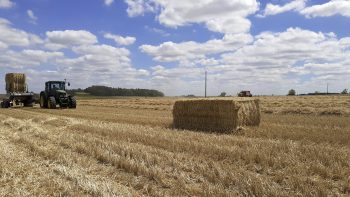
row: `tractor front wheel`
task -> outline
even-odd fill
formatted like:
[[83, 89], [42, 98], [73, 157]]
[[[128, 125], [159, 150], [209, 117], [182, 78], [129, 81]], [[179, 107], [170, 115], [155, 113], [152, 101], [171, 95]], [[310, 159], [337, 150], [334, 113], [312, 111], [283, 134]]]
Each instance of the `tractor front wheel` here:
[[56, 109], [56, 101], [54, 97], [49, 97], [48, 102], [48, 108], [51, 109]]
[[76, 108], [77, 104], [76, 102], [76, 98], [74, 97], [70, 97], [69, 102], [69, 108]]

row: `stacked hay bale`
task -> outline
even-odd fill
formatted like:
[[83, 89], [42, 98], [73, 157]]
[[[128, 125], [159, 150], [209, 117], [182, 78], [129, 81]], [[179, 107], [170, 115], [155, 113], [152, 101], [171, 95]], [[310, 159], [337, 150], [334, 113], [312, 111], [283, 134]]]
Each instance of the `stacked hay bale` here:
[[201, 99], [197, 100], [184, 100], [176, 101], [173, 110], [173, 126], [178, 129], [198, 130], [205, 131], [227, 132], [231, 132], [235, 130], [240, 126], [258, 126], [260, 123], [260, 117], [259, 100], [245, 100], [241, 101], [235, 100], [216, 100]]
[[26, 78], [25, 74], [21, 73], [7, 73], [5, 77], [6, 87], [6, 91], [9, 92], [25, 92], [26, 90]]

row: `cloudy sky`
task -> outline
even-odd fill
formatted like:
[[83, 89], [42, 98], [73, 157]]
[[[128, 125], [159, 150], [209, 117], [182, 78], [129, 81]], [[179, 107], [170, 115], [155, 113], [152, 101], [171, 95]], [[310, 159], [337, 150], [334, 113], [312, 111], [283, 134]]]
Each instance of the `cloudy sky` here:
[[[72, 83], [71, 88], [85, 88], [92, 85], [106, 85], [114, 87], [159, 89], [169, 96], [191, 94], [204, 95], [204, 71], [208, 70], [208, 95], [217, 95], [224, 91], [232, 95], [244, 89], [252, 90], [254, 94], [286, 94], [292, 87], [299, 93], [325, 91], [327, 82], [332, 92], [339, 92], [345, 88], [350, 88], [350, 0], [273, 0], [269, 1], [245, 0], [111, 0], [0, 0], [0, 77], [4, 78], [6, 72], [23, 72], [27, 74], [29, 89], [36, 92], [41, 90], [45, 81], [67, 79]], [[0, 79], [0, 86], [4, 88], [4, 79]], [[5, 90], [0, 88], [0, 94]]]

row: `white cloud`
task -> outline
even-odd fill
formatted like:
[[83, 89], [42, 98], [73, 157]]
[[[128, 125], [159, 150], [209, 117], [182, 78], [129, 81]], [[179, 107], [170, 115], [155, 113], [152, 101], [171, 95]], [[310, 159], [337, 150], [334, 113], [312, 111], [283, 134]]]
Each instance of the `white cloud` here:
[[14, 6], [14, 3], [10, 0], [0, 0], [0, 8], [10, 8]]
[[30, 22], [34, 24], [36, 24], [36, 23], [38, 19], [34, 14], [35, 13], [31, 10], [27, 10], [27, 14], [30, 19]]
[[62, 52], [49, 52], [41, 50], [34, 50], [26, 49], [21, 52], [21, 59], [25, 59], [27, 63], [28, 62], [34, 62], [41, 63], [46, 62], [51, 59], [57, 58], [61, 58], [65, 56], [64, 55]]
[[0, 18], [0, 42], [7, 45], [8, 46], [28, 46], [42, 43], [43, 41], [37, 36], [33, 34], [28, 33], [22, 30], [17, 29], [13, 28], [11, 23], [7, 20], [2, 18]]
[[85, 45], [94, 44], [98, 42], [96, 36], [88, 31], [82, 30], [67, 30], [63, 31], [52, 31], [46, 32], [47, 40], [46, 46], [47, 48], [52, 50], [56, 50], [64, 48], [68, 48], [72, 46], [81, 45]]
[[252, 41], [252, 37], [248, 34], [227, 34], [221, 39], [216, 39], [210, 40], [204, 43], [200, 43], [191, 41], [179, 43], [167, 42], [163, 43], [158, 46], [146, 45], [142, 45], [139, 49], [143, 52], [154, 57], [154, 60], [164, 62], [168, 62], [190, 60], [195, 60], [206, 59], [208, 55], [218, 54], [223, 52], [232, 51]]
[[165, 30], [156, 28], [154, 27], [150, 27], [146, 25], [145, 28], [147, 30], [150, 32], [152, 32], [160, 35], [164, 37], [166, 37], [170, 36], [170, 33], [166, 32]]
[[340, 15], [348, 17], [350, 17], [350, 0], [331, 0], [323, 4], [319, 4], [308, 6], [310, 7], [305, 7], [306, 1], [308, 0], [294, 0], [282, 6], [278, 5], [271, 4], [271, 3], [267, 4], [265, 9], [262, 14], [256, 15], [259, 17], [265, 17], [270, 15], [274, 15], [289, 11], [296, 11], [302, 15], [306, 16], [308, 18], [323, 17], [327, 17], [336, 15]]
[[50, 52], [39, 50], [38, 50], [25, 49], [21, 51], [17, 51], [9, 50], [5, 51], [0, 54], [0, 67], [11, 68], [17, 68], [15, 69], [21, 68], [23, 69], [34, 66], [38, 66], [42, 64], [50, 62], [54, 62], [57, 58], [63, 58], [64, 54], [60, 52]]
[[125, 1], [128, 5], [127, 12], [129, 17], [133, 17], [137, 16], [142, 15], [146, 12], [154, 12], [156, 8], [156, 6], [155, 2], [152, 1], [154, 0], [125, 0]]
[[115, 1], [113, 0], [104, 0], [104, 4], [108, 6], [109, 6]]
[[[23, 72], [27, 74], [31, 90], [36, 91], [40, 91], [45, 81], [54, 79], [61, 80], [65, 78], [72, 80], [73, 88], [84, 88], [93, 85], [100, 84], [117, 87], [138, 88], [151, 88], [147, 79], [150, 75], [149, 71], [145, 69], [138, 69], [133, 66], [130, 57], [130, 52], [128, 49], [115, 47], [98, 43], [97, 38], [94, 34], [84, 30], [75, 31], [71, 30], [46, 32], [46, 37], [45, 42], [37, 36], [18, 29], [13, 28], [11, 24], [8, 20], [0, 18], [0, 49], [0, 76], [8, 72]], [[49, 51], [43, 50], [50, 45], [54, 51]], [[65, 51], [55, 51], [65, 47]], [[4, 85], [1, 80], [0, 85]]]
[[308, 17], [326, 17], [330, 16], [337, 15], [337, 14], [345, 16], [350, 17], [350, 0], [332, 0], [328, 2], [320, 5], [314, 5], [306, 8], [300, 11], [300, 13]]
[[[221, 38], [209, 40], [205, 42], [186, 41], [178, 43], [170, 41], [157, 45], [143, 45], [139, 47], [141, 51], [151, 56], [156, 62], [154, 67], [139, 69], [132, 66], [131, 53], [128, 49], [99, 43], [97, 37], [89, 31], [83, 30], [76, 31], [72, 30], [46, 32], [45, 42], [38, 36], [13, 27], [8, 20], [0, 18], [0, 74], [17, 71], [25, 72], [31, 78], [30, 87], [36, 90], [40, 90], [44, 81], [51, 79], [71, 79], [74, 88], [81, 87], [83, 88], [95, 84], [102, 84], [117, 87], [128, 87], [153, 88], [162, 90], [168, 95], [191, 94], [203, 95], [203, 79], [205, 67], [209, 70], [208, 81], [209, 95], [217, 95], [223, 91], [234, 94], [241, 89], [251, 89], [253, 93], [268, 94], [285, 94], [288, 89], [293, 88], [299, 92], [303, 92], [319, 90], [325, 80], [330, 81], [333, 86], [344, 90], [344, 84], [350, 84], [349, 72], [350, 58], [350, 37], [339, 38], [333, 33], [325, 33], [297, 28], [290, 28], [281, 32], [263, 32], [253, 37], [247, 33], [225, 33]], [[109, 38], [113, 39], [118, 35], [105, 34]], [[214, 25], [219, 23], [213, 23], [213, 29], [222, 27]], [[55, 51], [45, 51], [45, 46]], [[122, 45], [132, 42], [123, 40]], [[66, 48], [61, 52], [55, 50]], [[190, 19], [190, 17], [186, 24], [191, 24]], [[210, 23], [204, 22], [208, 28]], [[1, 87], [4, 81], [0, 81]]]
[[111, 86], [132, 87], [137, 87], [137, 85], [143, 77], [147, 77], [149, 73], [143, 69], [137, 69], [132, 66], [131, 61], [129, 57], [130, 51], [124, 48], [118, 48], [107, 45], [86, 45], [82, 46], [73, 47], [72, 51], [79, 56], [76, 58], [65, 58], [58, 61], [59, 69], [68, 73], [69, 77], [79, 79], [82, 81], [75, 80], [81, 88], [90, 85], [102, 84]]
[[0, 50], [3, 49], [4, 49], [8, 48], [8, 45], [3, 42], [0, 41]]
[[136, 38], [135, 37], [131, 37], [127, 36], [128, 37], [123, 37], [119, 35], [115, 35], [110, 33], [105, 33], [104, 36], [105, 38], [114, 40], [118, 45], [129, 45], [133, 44], [136, 40]]
[[[170, 45], [166, 43], [149, 49], [148, 54], [152, 55], [154, 59], [161, 62], [166, 60], [169, 61], [179, 62], [177, 66], [170, 67], [164, 66], [156, 66], [152, 68], [152, 81], [154, 85], [169, 94], [176, 95], [176, 92], [189, 93], [202, 95], [204, 67], [208, 68], [209, 74], [209, 91], [210, 95], [217, 95], [222, 91], [226, 91], [230, 94], [234, 94], [242, 89], [251, 89], [253, 93], [266, 94], [286, 94], [287, 89], [294, 88], [301, 92], [315, 91], [323, 84], [325, 80], [331, 81], [334, 86], [340, 89], [345, 88], [344, 84], [350, 83], [348, 66], [350, 62], [350, 37], [346, 38], [338, 39], [334, 33], [327, 33], [315, 32], [298, 28], [290, 28], [285, 31], [276, 33], [272, 32], [264, 32], [254, 37], [254, 40], [240, 47], [234, 48], [235, 45], [229, 45], [232, 49], [226, 49], [224, 53], [219, 57], [220, 50], [211, 49], [206, 52], [205, 47], [198, 45], [198, 49], [205, 50], [194, 53], [194, 45], [189, 42]], [[170, 50], [175, 50], [174, 57], [171, 56]], [[208, 53], [214, 53], [212, 57], [208, 57]], [[201, 56], [206, 53], [206, 57]], [[170, 86], [172, 89], [166, 89]]]
[[224, 33], [243, 33], [249, 31], [251, 23], [246, 17], [254, 13], [258, 10], [259, 4], [256, 0], [247, 0], [243, 1], [239, 0], [213, 0], [199, 1], [177, 0], [138, 0], [134, 1], [130, 0], [125, 0], [129, 7], [127, 11], [130, 16], [134, 16], [141, 15], [148, 11], [159, 12], [157, 15], [157, 20], [162, 24], [166, 26], [175, 28], [181, 26], [189, 25], [193, 23], [204, 23], [208, 29], [212, 31]]
[[78, 88], [83, 88], [92, 85], [101, 84], [110, 86], [129, 87], [135, 88], [138, 87], [145, 87], [144, 78], [149, 76], [149, 72], [144, 69], [137, 69], [132, 66], [130, 58], [130, 52], [124, 48], [118, 48], [111, 46], [94, 44], [96, 45], [89, 45], [73, 46], [70, 55], [71, 57], [67, 57], [65, 53], [61, 52], [52, 52], [40, 50], [26, 49], [19, 51], [9, 50], [0, 52], [0, 73], [3, 74], [7, 72], [22, 72], [27, 73], [27, 77], [32, 78], [30, 85], [31, 90], [38, 91], [40, 90], [44, 81], [56, 79], [61, 80], [65, 78], [72, 80], [73, 87]]
[[264, 11], [262, 12], [264, 13], [256, 16], [260, 17], [265, 17], [271, 15], [275, 15], [286, 12], [294, 10], [295, 11], [299, 11], [303, 9], [307, 0], [292, 0], [292, 1], [282, 6], [269, 3], [266, 6]]

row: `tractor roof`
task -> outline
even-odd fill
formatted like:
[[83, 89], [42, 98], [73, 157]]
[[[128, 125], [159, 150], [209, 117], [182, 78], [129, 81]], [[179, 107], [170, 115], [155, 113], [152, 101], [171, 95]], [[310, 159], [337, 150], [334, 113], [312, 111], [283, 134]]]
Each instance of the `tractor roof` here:
[[48, 81], [45, 83], [65, 83], [65, 81]]

